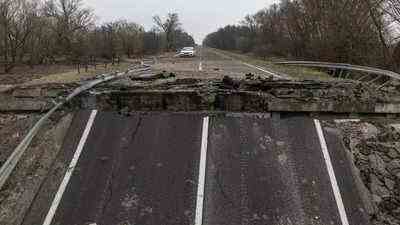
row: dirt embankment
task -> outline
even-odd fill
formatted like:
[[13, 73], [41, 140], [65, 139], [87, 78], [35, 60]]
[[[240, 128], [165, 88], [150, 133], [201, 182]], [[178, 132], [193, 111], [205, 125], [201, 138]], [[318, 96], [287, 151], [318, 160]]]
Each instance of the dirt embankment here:
[[14, 149], [22, 140], [29, 130], [33, 125], [35, 121], [39, 119], [39, 115], [35, 114], [0, 114], [0, 138], [0, 154], [0, 166], [6, 161], [8, 157]]
[[361, 178], [364, 184], [367, 188], [367, 196], [372, 204], [372, 209], [370, 211], [371, 220], [374, 225], [396, 225], [400, 224], [400, 134], [399, 125], [393, 124], [386, 122], [375, 122], [344, 123], [339, 125], [343, 133], [345, 144], [352, 154], [354, 162], [360, 173]]
[[[5, 225], [14, 225], [22, 223], [25, 215], [28, 211], [31, 203], [36, 196], [38, 191], [44, 180], [50, 175], [49, 172], [51, 167], [67, 168], [63, 163], [54, 165], [55, 160], [63, 144], [63, 140], [71, 122], [73, 115], [60, 112], [55, 115], [46, 123], [21, 159], [16, 169], [12, 174], [0, 192], [0, 224]], [[0, 128], [0, 137], [10, 137], [1, 139], [1, 160], [5, 160], [19, 143], [20, 139], [22, 139], [37, 116], [24, 116], [18, 120], [18, 116], [8, 116], [0, 115], [0, 118], [4, 117], [10, 121]]]

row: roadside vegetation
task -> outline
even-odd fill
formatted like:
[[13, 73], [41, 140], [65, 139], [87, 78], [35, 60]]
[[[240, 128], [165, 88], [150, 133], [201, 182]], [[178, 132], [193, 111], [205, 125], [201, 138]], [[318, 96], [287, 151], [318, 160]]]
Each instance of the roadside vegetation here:
[[0, 76], [9, 74], [15, 71], [20, 72], [22, 67], [32, 71], [35, 67], [55, 67], [55, 65], [68, 65], [78, 72], [90, 73], [90, 70], [97, 70], [101, 66], [105, 71], [118, 65], [127, 59], [141, 57], [147, 54], [155, 54], [161, 51], [174, 49], [188, 45], [194, 45], [194, 39], [182, 29], [178, 15], [173, 13], [167, 15], [165, 21], [158, 16], [154, 17], [155, 25], [153, 29], [146, 31], [143, 26], [134, 22], [125, 20], [112, 21], [101, 24], [96, 24], [96, 16], [92, 10], [84, 5], [83, 0], [0, 0]]
[[274, 57], [293, 59], [325, 61], [373, 66], [400, 72], [400, 37], [399, 33], [400, 21], [400, 1], [396, 0], [337, 0], [333, 1], [317, 0], [281, 0], [280, 4], [275, 4], [268, 8], [263, 9], [253, 15], [246, 16], [240, 24], [226, 26], [207, 36], [203, 44], [207, 46], [219, 49], [244, 53], [258, 57], [265, 60]]

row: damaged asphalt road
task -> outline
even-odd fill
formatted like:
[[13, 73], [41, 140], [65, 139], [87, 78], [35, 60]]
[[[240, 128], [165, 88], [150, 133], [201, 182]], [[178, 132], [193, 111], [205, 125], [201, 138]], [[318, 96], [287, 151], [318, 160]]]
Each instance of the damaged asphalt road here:
[[[394, 122], [400, 111], [400, 102], [396, 89], [378, 91], [366, 84], [352, 81], [318, 81], [278, 80], [233, 60], [210, 54], [200, 59], [173, 59], [160, 57], [151, 74], [144, 74], [140, 77], [125, 77], [97, 87], [77, 97], [52, 118], [35, 140], [0, 195], [0, 224], [11, 225], [95, 224], [99, 225], [156, 224], [283, 224], [293, 225], [358, 224], [389, 225], [398, 224], [400, 203], [396, 197], [400, 187], [396, 168], [382, 177], [383, 170], [392, 170], [397, 162], [392, 149], [382, 155], [379, 147], [373, 148], [373, 141], [384, 142], [383, 135], [357, 143], [357, 129], [346, 129], [321, 119], [322, 128], [319, 132], [313, 117], [325, 118], [329, 121], [337, 117], [360, 116], [393, 117]], [[0, 131], [13, 139], [3, 141], [1, 159], [5, 160], [24, 133], [38, 117], [52, 107], [57, 100], [63, 99], [78, 83], [10, 87], [0, 92]], [[398, 138], [392, 137], [388, 142], [400, 143]], [[325, 149], [321, 137], [320, 132], [327, 143]], [[204, 118], [208, 118], [206, 133]], [[330, 167], [326, 157], [327, 152], [330, 157]], [[96, 112], [91, 124], [89, 118]], [[395, 137], [397, 133], [384, 132]]]
[[[30, 208], [35, 210], [27, 215], [24, 224], [42, 224], [49, 215], [49, 209], [57, 203], [56, 212], [50, 224], [86, 224], [95, 223], [99, 225], [128, 224], [193, 224], [198, 213], [202, 213], [203, 224], [318, 224], [340, 224], [344, 219], [338, 209], [338, 204], [344, 204], [346, 220], [351, 224], [368, 224], [368, 217], [351, 176], [343, 146], [329, 143], [327, 147], [332, 157], [332, 163], [343, 203], [336, 199], [319, 140], [317, 131], [313, 120], [302, 116], [277, 117], [268, 115], [217, 115], [209, 117], [207, 137], [203, 137], [204, 119], [208, 115], [198, 114], [134, 114], [126, 117], [115, 113], [98, 112], [95, 119], [77, 165], [71, 168], [74, 172], [65, 189], [60, 202], [55, 202], [55, 191], [51, 196], [41, 190]], [[70, 128], [63, 152], [76, 156], [76, 149], [82, 136], [71, 135], [83, 130], [87, 125], [90, 112], [78, 114], [77, 122], [87, 119], [85, 123], [76, 124]], [[202, 148], [205, 138], [208, 142], [205, 160], [205, 186], [199, 181]], [[205, 204], [199, 209], [196, 203], [201, 199]], [[197, 196], [199, 188], [204, 189], [204, 195]], [[46, 179], [44, 188], [54, 180]], [[325, 132], [326, 136], [338, 137]]]
[[[276, 79], [259, 70], [252, 69], [233, 59], [227, 59], [209, 52], [201, 58], [188, 59], [170, 58], [166, 56], [161, 57], [156, 64], [152, 66], [152, 71], [138, 76], [125, 77], [96, 87], [74, 99], [68, 106], [70, 110], [91, 109], [114, 111], [219, 111], [250, 112], [288, 112], [311, 113], [370, 114], [393, 114], [400, 113], [400, 104], [399, 93], [396, 87], [386, 90], [377, 90], [372, 86], [365, 83], [348, 80], [321, 81]], [[8, 113], [21, 112], [42, 112], [51, 109], [56, 101], [57, 102], [80, 84], [68, 83], [70, 84], [54, 84], [13, 87], [0, 92], [0, 111]], [[202, 60], [202, 71], [197, 68]]]

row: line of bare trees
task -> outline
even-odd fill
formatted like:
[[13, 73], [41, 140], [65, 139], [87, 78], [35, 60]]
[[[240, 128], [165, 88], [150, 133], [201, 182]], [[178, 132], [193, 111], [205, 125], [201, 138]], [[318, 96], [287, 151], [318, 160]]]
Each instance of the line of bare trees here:
[[[161, 27], [147, 31], [139, 24], [123, 20], [105, 23], [101, 25], [95, 25], [95, 16], [92, 10], [84, 6], [83, 0], [0, 0], [0, 72], [9, 73], [16, 65], [27, 64], [32, 67], [41, 64], [68, 63], [94, 63], [98, 60], [114, 62], [121, 57], [132, 57], [149, 53], [154, 53], [164, 49], [174, 49], [181, 43], [194, 45], [193, 38], [181, 29], [178, 14], [169, 14], [166, 20], [162, 21], [159, 17], [155, 17], [155, 25]], [[163, 26], [168, 24], [174, 26], [170, 27]]]
[[400, 71], [400, 36], [399, 32], [400, 22], [400, 0], [281, 0], [280, 4], [275, 4], [252, 15], [246, 16], [240, 25], [230, 25], [220, 29], [206, 37], [204, 44], [212, 47], [229, 50], [239, 50], [243, 52], [252, 52], [262, 57], [273, 56], [301, 59], [342, 62], [369, 65], [382, 67]]

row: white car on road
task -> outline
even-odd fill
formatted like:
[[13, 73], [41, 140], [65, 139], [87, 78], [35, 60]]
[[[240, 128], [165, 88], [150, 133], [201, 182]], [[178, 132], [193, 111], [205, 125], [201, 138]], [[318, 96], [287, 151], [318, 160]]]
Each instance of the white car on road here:
[[195, 51], [194, 47], [185, 47], [181, 49], [178, 55], [180, 56], [178, 57], [194, 57], [195, 55]]

